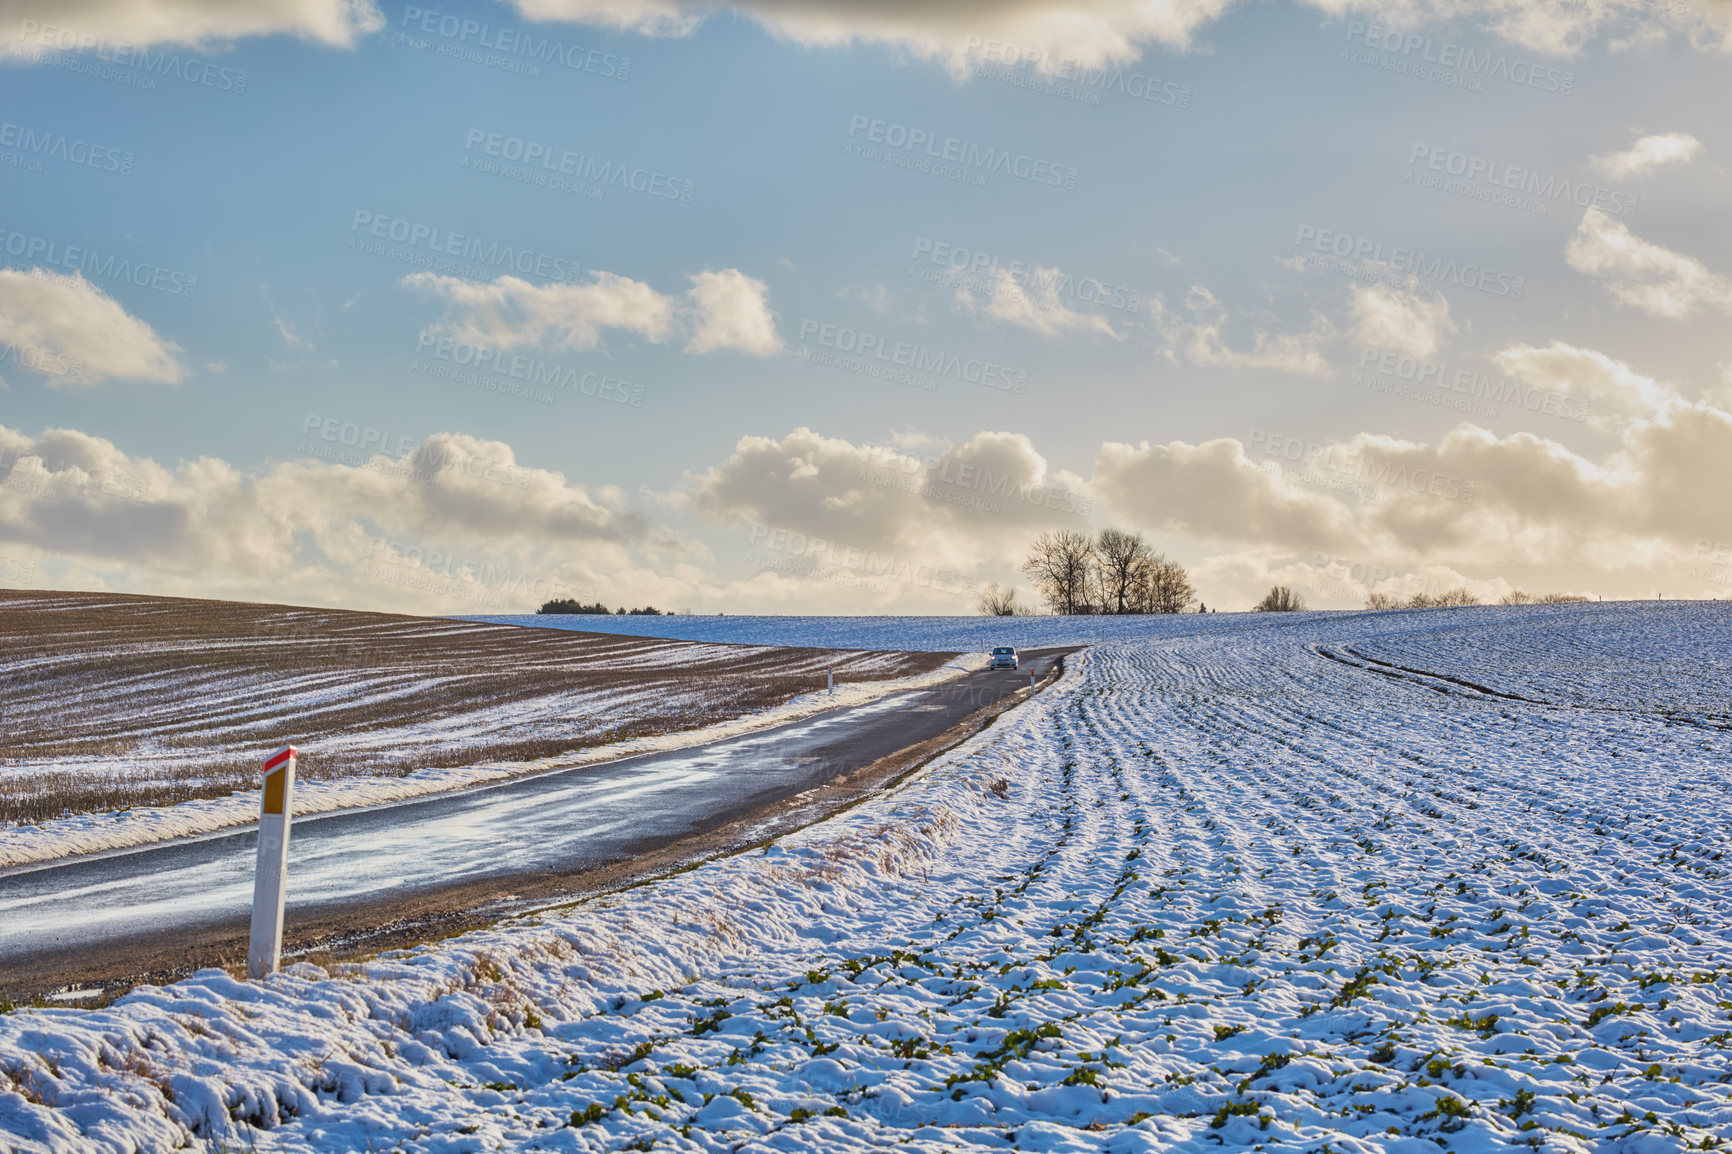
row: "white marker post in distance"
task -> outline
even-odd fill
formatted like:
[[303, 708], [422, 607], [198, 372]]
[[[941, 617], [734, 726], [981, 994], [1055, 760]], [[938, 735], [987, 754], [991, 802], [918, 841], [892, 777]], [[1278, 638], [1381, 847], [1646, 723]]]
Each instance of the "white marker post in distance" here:
[[256, 980], [276, 971], [280, 961], [286, 889], [286, 867], [297, 750], [288, 745], [265, 762], [261, 802], [254, 898], [248, 956], [248, 977]]

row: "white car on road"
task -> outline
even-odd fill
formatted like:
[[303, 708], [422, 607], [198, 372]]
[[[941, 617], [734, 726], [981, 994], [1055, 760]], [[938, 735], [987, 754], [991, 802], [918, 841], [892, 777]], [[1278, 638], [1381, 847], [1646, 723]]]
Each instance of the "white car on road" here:
[[1019, 666], [1019, 661], [1017, 653], [1013, 647], [1001, 646], [993, 649], [991, 653], [989, 668], [994, 670], [1003, 669], [1016, 670]]

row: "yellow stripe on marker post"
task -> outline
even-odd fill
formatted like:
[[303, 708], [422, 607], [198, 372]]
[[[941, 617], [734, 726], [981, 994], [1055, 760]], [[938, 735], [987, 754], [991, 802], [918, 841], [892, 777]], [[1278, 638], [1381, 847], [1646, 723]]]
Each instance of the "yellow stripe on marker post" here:
[[248, 977], [256, 980], [276, 971], [280, 961], [286, 890], [286, 868], [297, 751], [293, 746], [286, 746], [266, 761], [262, 788], [254, 898], [248, 956]]

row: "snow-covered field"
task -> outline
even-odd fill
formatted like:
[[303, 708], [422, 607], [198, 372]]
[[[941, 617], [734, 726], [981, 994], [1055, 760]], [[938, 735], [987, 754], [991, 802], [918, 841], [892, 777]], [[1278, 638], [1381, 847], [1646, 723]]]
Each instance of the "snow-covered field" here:
[[[697, 730], [711, 737], [930, 681], [943, 656], [692, 643], [371, 613], [128, 595], [0, 590], [0, 646], [7, 678], [0, 760], [0, 866], [219, 828], [253, 819], [261, 760], [287, 742], [301, 749], [301, 812], [388, 801], [479, 782], [511, 772], [651, 748]], [[815, 699], [832, 669], [843, 694]]]
[[[1708, 711], [1724, 718], [1732, 704], [1732, 614], [1702, 606], [1703, 612], [1678, 612], [1662, 602], [1636, 602], [1601, 612], [1568, 607], [1536, 610], [1549, 614], [1547, 628], [1527, 630], [1499, 644], [1497, 664], [1488, 671], [1481, 628], [1470, 615], [1458, 627], [1385, 635], [1358, 647], [1362, 655], [1396, 665], [1408, 665], [1469, 681], [1489, 671], [1499, 691], [1537, 700], [1592, 709]], [[1520, 614], [1522, 609], [1486, 609], [1483, 614]]]
[[[747, 733], [768, 729], [824, 712], [865, 704], [901, 692], [935, 686], [986, 666], [987, 654], [961, 654], [927, 672], [900, 678], [842, 683], [733, 718], [698, 727], [635, 737], [531, 761], [484, 761], [469, 765], [420, 768], [400, 777], [356, 776], [297, 783], [293, 806], [298, 816], [399, 802], [436, 793], [476, 787], [526, 773], [548, 771], [653, 752], [691, 748]], [[123, 849], [250, 824], [258, 820], [259, 789], [234, 790], [226, 796], [159, 806], [74, 815], [22, 825], [0, 824], [0, 869], [72, 856]]]
[[1219, 629], [1238, 630], [1247, 622], [1242, 614], [1183, 615], [1058, 617], [908, 616], [690, 616], [523, 615], [474, 617], [467, 620], [698, 642], [807, 646], [843, 649], [883, 649], [949, 652], [979, 652], [1007, 644], [1022, 649], [1188, 634]]
[[1134, 1150], [1256, 1148], [1299, 1150], [1684, 1149], [1732, 1134], [1732, 877], [1725, 859], [1731, 738], [1725, 701], [1685, 709], [1656, 666], [1724, 663], [1732, 605], [1705, 603], [1257, 618], [1169, 639], [1111, 642], [1072, 659], [1068, 677], [893, 793], [757, 851], [609, 897], [335, 973], [304, 966], [257, 986], [211, 970], [168, 989], [141, 989], [104, 1011], [19, 1010], [0, 1019], [0, 1148], [63, 1151], [204, 1148], [335, 1151], [944, 1149]]

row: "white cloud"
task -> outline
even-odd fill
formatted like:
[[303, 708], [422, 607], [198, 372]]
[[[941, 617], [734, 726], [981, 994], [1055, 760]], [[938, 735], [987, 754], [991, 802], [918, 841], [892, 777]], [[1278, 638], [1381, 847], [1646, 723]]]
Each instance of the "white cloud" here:
[[1188, 568], [1196, 585], [1209, 593], [1205, 602], [1218, 610], [1244, 609], [1260, 600], [1272, 584], [1282, 584], [1294, 589], [1311, 609], [1362, 608], [1366, 596], [1373, 590], [1404, 597], [1423, 591], [1436, 593], [1466, 585], [1487, 601], [1494, 601], [1513, 586], [1501, 578], [1474, 578], [1443, 564], [1408, 564], [1387, 559], [1335, 555], [1314, 551], [1293, 552], [1269, 550], [1208, 554]]
[[[271, 314], [274, 326], [282, 340], [287, 351], [297, 353], [310, 353], [316, 351], [316, 342], [306, 331], [282, 314], [267, 285], [260, 289]], [[322, 321], [322, 313], [315, 298], [313, 330], [318, 331]]]
[[969, 570], [986, 560], [1018, 556], [1031, 530], [1058, 524], [1082, 527], [1088, 500], [1084, 483], [1076, 476], [1051, 468], [1026, 435], [984, 431], [963, 442], [938, 448], [919, 438], [901, 437], [907, 448], [877, 447], [824, 436], [802, 426], [782, 438], [743, 436], [728, 459], [692, 479], [682, 498], [706, 517], [742, 526], [760, 524], [797, 532], [851, 549], [921, 557], [928, 564]]
[[601, 343], [605, 330], [622, 330], [658, 344], [668, 339], [673, 329], [674, 301], [646, 284], [606, 272], [594, 272], [588, 284], [553, 283], [539, 286], [507, 274], [487, 283], [421, 272], [404, 276], [402, 284], [443, 298], [448, 303], [448, 315], [430, 331], [464, 342], [506, 349], [527, 346], [561, 350], [588, 350]]
[[1484, 31], [1533, 52], [1557, 56], [1571, 56], [1602, 35], [1615, 47], [1681, 32], [1702, 49], [1726, 51], [1732, 17], [1720, 0], [1670, 0], [1661, 4], [1650, 0], [1306, 0], [1310, 5], [1336, 16], [1358, 15], [1404, 31], [1455, 24]]
[[[427, 610], [532, 609], [554, 589], [606, 595], [610, 601], [668, 590], [643, 568], [671, 569], [680, 559], [680, 542], [658, 545], [645, 519], [613, 491], [576, 485], [555, 471], [520, 465], [506, 444], [453, 433], [436, 433], [397, 459], [380, 454], [356, 466], [302, 458], [251, 471], [211, 457], [166, 466], [146, 457], [131, 457], [110, 441], [74, 430], [53, 429], [33, 438], [0, 425], [0, 543], [136, 591]], [[660, 565], [643, 565], [640, 559], [660, 551]], [[426, 558], [424, 563], [404, 562], [404, 553]]]
[[1297, 333], [1276, 333], [1253, 328], [1251, 348], [1238, 350], [1228, 345], [1224, 332], [1228, 322], [1227, 309], [1205, 288], [1195, 285], [1187, 296], [1184, 313], [1167, 308], [1160, 297], [1152, 298], [1151, 309], [1165, 338], [1169, 357], [1211, 367], [1265, 369], [1301, 375], [1324, 376], [1332, 370], [1320, 347], [1335, 336], [1335, 329], [1324, 316], [1313, 314], [1311, 329]]
[[[795, 606], [843, 611], [972, 611], [978, 581], [1011, 578], [1028, 535], [1056, 523], [1086, 528], [1083, 480], [1050, 467], [1026, 437], [992, 432], [916, 454], [853, 444], [799, 430], [782, 439], [744, 438], [728, 458], [672, 495], [672, 503], [726, 523], [733, 536], [721, 567], [744, 577], [719, 574], [708, 550], [648, 521], [616, 490], [581, 485], [554, 471], [519, 464], [508, 445], [456, 433], [435, 434], [399, 457], [377, 455], [356, 466], [303, 458], [251, 470], [212, 457], [166, 466], [79, 431], [53, 429], [34, 438], [0, 425], [0, 554], [33, 562], [41, 585], [74, 580], [80, 587], [431, 612], [524, 612], [556, 594], [621, 604], [779, 611]], [[784, 539], [770, 566], [748, 561], [747, 550], [771, 548], [770, 528], [807, 534], [791, 551]], [[322, 446], [316, 425], [306, 436], [311, 448]]]
[[264, 0], [260, 3], [231, 0], [0, 0], [0, 57], [35, 59], [42, 54], [96, 47], [99, 40], [111, 48], [121, 43], [138, 46], [164, 44], [219, 48], [241, 37], [284, 34], [334, 47], [352, 48], [362, 36], [383, 27], [384, 19], [371, 0]]
[[1280, 472], [1251, 459], [1238, 439], [1222, 438], [1198, 444], [1176, 441], [1156, 445], [1107, 442], [1097, 455], [1091, 487], [1110, 514], [1129, 519], [1136, 527], [1202, 539], [1221, 539], [1267, 547], [1339, 550], [1353, 547], [1361, 535], [1348, 508], [1331, 497], [1296, 486]]
[[1181, 49], [1191, 47], [1195, 32], [1230, 8], [1232, 0], [965, 0], [959, 3], [917, 4], [902, 0], [862, 0], [844, 5], [813, 0], [738, 0], [730, 5], [704, 0], [513, 0], [518, 10], [531, 19], [575, 21], [658, 36], [687, 35], [711, 15], [730, 11], [748, 17], [775, 35], [807, 46], [836, 46], [862, 42], [891, 45], [921, 58], [942, 60], [958, 70], [966, 64], [969, 47], [990, 41], [1046, 56], [1048, 68], [1069, 60], [1092, 66], [1133, 61], [1149, 44]]
[[551, 595], [735, 611], [968, 611], [978, 582], [1014, 580], [1029, 539], [1042, 529], [1110, 524], [1153, 533], [1157, 545], [1193, 565], [1206, 602], [1238, 608], [1273, 580], [1333, 587], [1332, 604], [1352, 603], [1351, 570], [1471, 586], [1491, 596], [1506, 588], [1724, 594], [1689, 569], [1703, 542], [1726, 540], [1725, 462], [1732, 459], [1732, 413], [1705, 402], [1685, 403], [1674, 389], [1594, 350], [1557, 343], [1504, 349], [1498, 363], [1524, 380], [1626, 410], [1617, 447], [1594, 458], [1528, 432], [1501, 436], [1465, 424], [1432, 443], [1366, 432], [1255, 458], [1276, 439], [1102, 445], [1088, 481], [1053, 466], [1026, 435], [987, 431], [948, 445], [905, 430], [894, 447], [872, 447], [798, 428], [782, 438], [743, 437], [725, 459], [664, 496], [670, 505], [731, 527], [716, 559], [668, 529], [654, 527], [616, 490], [576, 484], [557, 472], [518, 464], [509, 445], [455, 433], [436, 434], [405, 455], [346, 466], [305, 459], [249, 470], [209, 457], [168, 466], [126, 454], [109, 441], [64, 428], [32, 437], [0, 426], [0, 553], [36, 564], [40, 584], [430, 611], [526, 610]]
[[1441, 336], [1456, 332], [1446, 299], [1439, 295], [1429, 300], [1415, 293], [1381, 284], [1355, 285], [1351, 289], [1350, 309], [1356, 325], [1355, 336], [1360, 343], [1371, 347], [1395, 351], [1419, 359], [1431, 358], [1438, 352]]
[[[863, 0], [845, 5], [815, 0], [511, 0], [517, 11], [530, 20], [576, 22], [657, 37], [688, 35], [712, 15], [741, 14], [781, 38], [805, 45], [883, 44], [922, 58], [943, 61], [961, 76], [968, 64], [970, 49], [992, 41], [1048, 72], [1068, 61], [1093, 66], [1131, 63], [1151, 47], [1189, 51], [1205, 28], [1234, 6], [1234, 0], [962, 0], [958, 3], [914, 4], [904, 0]], [[27, 59], [76, 47], [81, 36], [114, 44], [177, 44], [217, 49], [239, 38], [278, 34], [347, 49], [386, 23], [373, 0], [267, 0], [253, 4], [225, 0], [0, 0], [0, 57]], [[1730, 16], [1712, 0], [1579, 0], [1308, 0], [1311, 6], [1337, 16], [1357, 14], [1407, 28], [1451, 23], [1476, 27], [1538, 52], [1569, 55], [1602, 34], [1618, 45], [1681, 31], [1702, 48], [1725, 49]]]
[[1657, 574], [1668, 589], [1703, 585], [1678, 577], [1704, 540], [1726, 540], [1725, 462], [1732, 459], [1732, 414], [1707, 403], [1685, 403], [1669, 388], [1591, 350], [1559, 345], [1509, 349], [1503, 363], [1535, 382], [1603, 398], [1618, 397], [1633, 415], [1621, 426], [1619, 447], [1597, 460], [1529, 432], [1502, 436], [1465, 424], [1432, 444], [1372, 433], [1299, 445], [1286, 438], [1252, 438], [1278, 449], [1260, 462], [1238, 440], [1103, 445], [1090, 483], [1104, 519], [1229, 547], [1218, 558], [1327, 555], [1374, 563], [1392, 573], [1443, 565], [1478, 582], [1535, 572], [1562, 588], [1653, 590]]
[[845, 287], [839, 290], [837, 295], [841, 298], [858, 300], [879, 315], [885, 316], [889, 314], [893, 296], [885, 283], [878, 282], [868, 286]]
[[965, 286], [956, 288], [956, 302], [966, 311], [983, 313], [994, 319], [1048, 336], [1054, 336], [1073, 331], [1093, 332], [1116, 338], [1121, 338], [1104, 317], [1081, 313], [1069, 308], [1060, 299], [1059, 288], [1064, 282], [1061, 270], [1036, 265], [1019, 281], [1008, 268], [997, 268], [991, 274], [983, 302]]
[[1696, 259], [1636, 237], [1623, 222], [1614, 220], [1596, 206], [1588, 209], [1566, 248], [1566, 259], [1572, 268], [1600, 280], [1620, 303], [1636, 307], [1653, 316], [1680, 320], [1706, 308], [1732, 312], [1732, 282], [1713, 272]]
[[1662, 166], [1688, 163], [1702, 150], [1701, 142], [1693, 136], [1685, 133], [1668, 133], [1644, 136], [1626, 150], [1592, 158], [1596, 167], [1614, 177], [1625, 178], [1642, 175]]
[[274, 324], [287, 349], [291, 351], [312, 351], [314, 347], [313, 342], [277, 311], [273, 304], [272, 311]]
[[710, 14], [720, 10], [720, 4], [691, 0], [512, 0], [518, 11], [531, 20], [578, 22], [651, 36], [669, 37], [690, 35]]
[[729, 350], [760, 356], [773, 355], [783, 347], [768, 301], [768, 285], [733, 269], [695, 274], [690, 278], [694, 287], [687, 292], [692, 320], [692, 334], [685, 351], [695, 353]]
[[[687, 36], [713, 14], [734, 13], [755, 21], [774, 35], [811, 47], [865, 43], [891, 45], [919, 58], [943, 61], [960, 77], [988, 41], [996, 46], [992, 57], [1000, 61], [1028, 60], [1036, 70], [1055, 71], [1068, 61], [1093, 67], [1133, 62], [1152, 46], [1182, 51], [1194, 48], [1200, 33], [1234, 6], [1234, 0], [960, 0], [954, 3], [917, 4], [904, 0], [859, 0], [846, 4], [815, 0], [511, 0], [522, 14], [533, 20], [581, 22], [654, 36]], [[1725, 50], [1731, 14], [1716, 0], [1571, 0], [1307, 0], [1310, 6], [1336, 16], [1358, 15], [1407, 30], [1451, 24], [1485, 31], [1540, 54], [1570, 55], [1601, 35], [1617, 46], [1680, 31], [1701, 48]]]
[[128, 314], [122, 306], [77, 273], [66, 275], [40, 270], [0, 269], [0, 344], [8, 346], [4, 360], [39, 373], [56, 385], [92, 384], [111, 379], [164, 383], [177, 383], [184, 375], [178, 346], [159, 337], [149, 324]]
[[1619, 423], [1630, 417], [1652, 417], [1666, 404], [1679, 399], [1675, 390], [1602, 353], [1554, 340], [1548, 347], [1512, 346], [1501, 351], [1493, 359], [1504, 372], [1532, 386], [1580, 399], [1601, 424]]
[[589, 283], [537, 285], [507, 274], [487, 283], [422, 272], [403, 277], [403, 285], [441, 297], [447, 304], [447, 315], [427, 330], [429, 334], [502, 349], [526, 346], [556, 350], [589, 350], [601, 344], [608, 330], [628, 333], [657, 345], [668, 341], [683, 331], [690, 334], [685, 350], [694, 354], [729, 349], [765, 357], [783, 347], [767, 302], [767, 285], [734, 269], [700, 273], [690, 277], [693, 287], [680, 297], [663, 294], [645, 283], [607, 272], [593, 272]]

